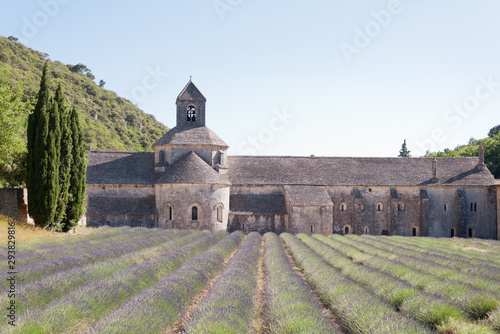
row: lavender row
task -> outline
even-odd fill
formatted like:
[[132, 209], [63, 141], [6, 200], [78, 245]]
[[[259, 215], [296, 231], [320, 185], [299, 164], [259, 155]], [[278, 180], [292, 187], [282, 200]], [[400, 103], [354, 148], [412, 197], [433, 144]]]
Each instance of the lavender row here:
[[[128, 253], [119, 257], [95, 263], [46, 276], [38, 280], [17, 286], [16, 309], [19, 314], [23, 313], [27, 309], [38, 307], [44, 307], [53, 300], [60, 297], [73, 290], [90, 282], [103, 279], [120, 271], [141, 263], [145, 262], [170, 250], [177, 248], [194, 241], [206, 235], [206, 232], [202, 232], [194, 233], [188, 230], [184, 230], [171, 235], [173, 239], [159, 245]], [[0, 305], [7, 305], [9, 300], [7, 292], [0, 294]]]
[[[57, 251], [60, 249], [67, 249], [90, 243], [97, 244], [109, 238], [120, 237], [126, 236], [130, 234], [130, 227], [122, 227], [114, 229], [110, 228], [104, 229], [102, 233], [96, 233], [80, 236], [69, 236], [62, 238], [55, 238], [46, 240], [43, 242], [37, 242], [29, 243], [29, 247], [25, 244], [19, 245], [22, 246], [18, 251], [18, 258], [35, 259], [42, 256], [46, 252]], [[64, 240], [64, 242], [58, 242], [56, 243], [52, 240]], [[102, 230], [99, 228], [95, 230]]]
[[[433, 263], [437, 265], [433, 267], [436, 270], [434, 274], [444, 279], [454, 279], [459, 280], [463, 277], [467, 277], [475, 281], [474, 286], [479, 289], [483, 287], [491, 284], [492, 280], [495, 281], [500, 279], [500, 268], [492, 267], [487, 263], [479, 261], [474, 262], [463, 258], [443, 255], [424, 253], [418, 251], [410, 248], [405, 248], [389, 242], [389, 240], [381, 241], [385, 239], [366, 237], [362, 236], [363, 241], [381, 249], [392, 252], [399, 255], [400, 257], [405, 256], [423, 260], [427, 263]], [[395, 260], [398, 261], [404, 260], [402, 257]]]
[[257, 272], [260, 255], [261, 235], [255, 232], [251, 232], [246, 238], [237, 252], [231, 259], [226, 267], [208, 294], [196, 307], [192, 313], [186, 329], [186, 333], [232, 333], [236, 334], [250, 332], [252, 320], [255, 318], [255, 311], [254, 298], [257, 292]]
[[184, 311], [189, 305], [197, 294], [201, 292], [208, 282], [221, 270], [225, 260], [237, 249], [244, 237], [243, 232], [234, 232], [228, 237], [220, 241], [205, 252], [188, 261], [173, 273], [166, 276], [156, 284], [143, 292], [132, 298], [88, 330], [89, 333], [135, 333], [142, 332], [150, 334], [167, 332], [169, 328], [179, 321]]
[[[491, 271], [484, 273], [495, 278], [500, 280], [500, 263], [494, 263], [493, 258], [489, 259], [473, 256], [463, 251], [457, 251], [452, 249], [451, 247], [439, 249], [431, 244], [427, 244], [427, 246], [417, 245], [410, 242], [405, 242], [400, 238], [389, 239], [385, 237], [375, 239], [376, 238], [365, 236], [361, 237], [362, 238], [368, 240], [372, 243], [376, 242], [382, 247], [390, 247], [406, 251], [407, 255], [420, 256], [424, 255], [433, 261], [444, 266], [454, 269], [467, 272], [471, 266], [487, 267], [492, 269]], [[479, 270], [478, 274], [485, 272]], [[439, 239], [435, 242], [440, 243]]]
[[[320, 255], [331, 265], [339, 270], [349, 278], [365, 287], [380, 298], [389, 302], [403, 313], [425, 324], [439, 328], [443, 331], [447, 332], [451, 330], [452, 325], [458, 322], [480, 331], [489, 331], [487, 327], [468, 322], [467, 315], [474, 319], [484, 318], [493, 309], [497, 307], [492, 299], [473, 289], [466, 290], [463, 286], [461, 291], [452, 291], [452, 286], [447, 282], [439, 282], [445, 293], [441, 294], [442, 290], [434, 290], [425, 292], [389, 274], [381, 272], [366, 266], [354, 263], [346, 263], [350, 260], [341, 253], [326, 245], [332, 239], [317, 235], [315, 239], [305, 235], [299, 235], [299, 239]], [[324, 240], [324, 243], [319, 240]]]
[[[499, 306], [499, 298], [494, 294], [481, 290], [476, 289], [470, 285], [450, 280], [444, 281], [439, 277], [430, 273], [435, 271], [436, 264], [432, 263], [425, 265], [425, 271], [421, 270], [422, 266], [416, 266], [409, 261], [410, 257], [399, 257], [395, 260], [390, 260], [379, 256], [368, 259], [364, 263], [365, 267], [369, 267], [374, 269], [365, 268], [361, 270], [357, 270], [358, 273], [352, 273], [352, 268], [343, 271], [352, 278], [367, 285], [370, 285], [374, 291], [379, 291], [378, 295], [384, 295], [381, 290], [388, 286], [388, 282], [378, 285], [375, 281], [376, 271], [370, 276], [370, 270], [375, 270], [390, 275], [393, 279], [401, 282], [405, 282], [411, 285], [413, 289], [423, 289], [430, 294], [425, 296], [427, 305], [434, 295], [438, 297], [437, 305], [442, 303], [441, 312], [447, 312], [454, 315], [454, 319], [461, 319], [456, 310], [452, 310], [453, 307], [444, 304], [453, 304], [460, 308], [466, 315], [473, 319], [480, 319], [486, 317], [489, 312]], [[314, 237], [332, 248], [337, 250], [342, 254], [342, 246], [332, 239], [319, 235]], [[433, 307], [427, 307], [423, 310], [418, 312], [420, 317], [430, 319], [425, 313], [428, 311], [438, 315], [438, 311], [432, 311]], [[389, 289], [387, 297], [390, 301], [389, 295], [400, 289]], [[440, 296], [444, 296], [448, 300], [444, 301]], [[405, 304], [408, 306], [412, 301], [409, 301]], [[355, 246], [356, 242], [352, 242], [351, 245]], [[369, 275], [371, 279], [365, 279]], [[400, 306], [396, 302], [395, 306]], [[437, 319], [442, 321], [442, 317]]]
[[44, 251], [42, 250], [75, 244], [105, 237], [122, 234], [127, 232], [131, 227], [126, 226], [114, 228], [106, 226], [93, 229], [91, 233], [83, 235], [70, 236], [62, 238], [45, 238], [39, 239], [20, 245], [20, 250], [31, 250]]
[[[106, 249], [101, 249], [88, 253], [78, 254], [66, 256], [58, 259], [52, 259], [31, 264], [19, 267], [17, 276], [18, 284], [33, 281], [40, 278], [60, 271], [64, 271], [73, 268], [115, 257], [137, 250], [156, 245], [172, 239], [172, 233], [168, 232], [161, 232], [159, 236], [143, 239]], [[8, 285], [9, 281], [2, 281], [1, 286], [4, 290]], [[6, 271], [1, 273], [6, 277]]]
[[277, 334], [286, 333], [305, 333], [318, 334], [339, 333], [326, 316], [322, 313], [322, 308], [318, 301], [309, 287], [295, 270], [287, 255], [280, 238], [275, 233], [268, 233], [264, 235], [265, 247], [264, 262], [266, 277], [265, 295], [267, 315], [269, 319], [269, 332]]
[[136, 240], [144, 239], [154, 234], [158, 234], [158, 229], [135, 228], [127, 233], [100, 239], [97, 243], [79, 243], [78, 245], [71, 247], [61, 247], [47, 251], [42, 253], [38, 252], [33, 252], [30, 254], [20, 253], [17, 259], [17, 267], [48, 260], [59, 258], [79, 253], [85, 253], [108, 248], [122, 244], [132, 242]]
[[341, 272], [335, 269], [293, 235], [286, 233], [280, 235], [289, 248], [298, 265], [302, 267], [311, 286], [320, 294], [322, 299], [336, 314], [348, 332], [361, 334], [396, 333], [430, 333], [429, 329], [425, 326], [396, 312], [392, 307], [375, 296], [360, 285], [344, 276]]
[[227, 236], [227, 232], [221, 231], [206, 236], [179, 248], [174, 249], [141, 264], [128, 268], [102, 280], [93, 281], [73, 291], [54, 301], [46, 307], [34, 310], [19, 316], [18, 326], [11, 332], [16, 333], [48, 333], [71, 332], [81, 332], [115, 309], [121, 306], [128, 299], [157, 283], [161, 279], [178, 268], [186, 261], [205, 251], [220, 240]]

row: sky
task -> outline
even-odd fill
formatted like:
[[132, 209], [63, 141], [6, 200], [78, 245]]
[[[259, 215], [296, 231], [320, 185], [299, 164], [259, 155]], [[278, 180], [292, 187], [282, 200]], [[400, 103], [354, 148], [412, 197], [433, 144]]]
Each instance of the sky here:
[[422, 156], [427, 150], [436, 151], [467, 143], [471, 137], [484, 138], [492, 127], [500, 123], [500, 2], [496, 0], [383, 0], [315, 0], [311, 1], [217, 0], [122, 1], [25, 0], [21, 1], [3, 1], [0, 16], [0, 36], [17, 36], [20, 42], [66, 64], [82, 63], [92, 70], [97, 82], [102, 79], [106, 82], [105, 87], [128, 99], [169, 127], [175, 126], [175, 99], [191, 78], [207, 99], [207, 125], [229, 145], [230, 155], [264, 155], [382, 157], [397, 156], [405, 138], [413, 156]]

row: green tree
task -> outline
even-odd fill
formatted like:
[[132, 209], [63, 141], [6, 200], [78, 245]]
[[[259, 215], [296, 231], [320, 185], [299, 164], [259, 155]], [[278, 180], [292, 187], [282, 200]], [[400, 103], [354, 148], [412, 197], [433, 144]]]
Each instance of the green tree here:
[[498, 125], [494, 127], [489, 130], [488, 137], [492, 138], [496, 136], [496, 135], [500, 133], [500, 125]]
[[85, 212], [86, 182], [86, 176], [87, 162], [85, 156], [85, 150], [82, 131], [77, 110], [73, 108], [70, 114], [70, 118], [72, 139], [72, 162], [70, 176], [70, 181], [69, 198], [66, 209], [66, 217], [64, 227], [64, 231], [68, 231], [76, 225], [84, 213]]
[[10, 88], [7, 83], [0, 82], [0, 164], [5, 164], [10, 162], [14, 157], [26, 151], [26, 144], [23, 136], [25, 132], [28, 116], [32, 108], [31, 103], [22, 101], [22, 94], [19, 90], [15, 91]]
[[[58, 200], [58, 204], [54, 220], [56, 222], [60, 222], [64, 219], [69, 194], [68, 194], [70, 183], [70, 175], [73, 158], [72, 153], [73, 145], [73, 141], [71, 127], [70, 110], [66, 107], [60, 83], [55, 93], [55, 101], [57, 104], [60, 117], [60, 138], [59, 153], [60, 157], [59, 166], [59, 180], [60, 194]], [[62, 230], [62, 227], [58, 225], [58, 230]]]
[[49, 89], [47, 75], [48, 62], [46, 62], [43, 69], [37, 101], [34, 111], [28, 118], [27, 144], [28, 148], [27, 169], [27, 185], [28, 193], [29, 213], [33, 218], [36, 225], [41, 227], [45, 227], [52, 223], [56, 212], [57, 202], [59, 191], [59, 160], [56, 148], [57, 134], [50, 130], [59, 126], [57, 118], [58, 113], [57, 104], [52, 102]]
[[106, 83], [105, 81], [101, 79], [99, 82], [98, 86], [101, 88], [103, 88]]
[[406, 139], [404, 139], [404, 144], [403, 142], [402, 147], [400, 151], [398, 156], [401, 157], [410, 157], [410, 152], [407, 148]]

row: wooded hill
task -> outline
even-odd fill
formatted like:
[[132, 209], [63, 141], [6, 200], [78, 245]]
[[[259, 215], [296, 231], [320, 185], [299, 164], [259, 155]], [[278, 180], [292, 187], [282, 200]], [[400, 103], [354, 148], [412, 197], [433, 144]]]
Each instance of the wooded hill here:
[[[80, 120], [84, 134], [84, 141], [86, 149], [116, 150], [139, 151], [152, 151], [151, 146], [169, 129], [157, 120], [152, 115], [145, 113], [131, 102], [119, 96], [114, 92], [101, 87], [93, 81], [94, 76], [84, 64], [66, 65], [58, 61], [51, 61], [49, 68], [50, 88], [53, 92], [60, 82], [66, 102], [69, 106], [75, 106], [80, 109]], [[43, 66], [49, 55], [30, 49], [11, 37], [7, 38], [0, 36], [0, 82], [7, 82], [10, 86], [22, 89], [24, 101], [34, 99], [38, 90]]]

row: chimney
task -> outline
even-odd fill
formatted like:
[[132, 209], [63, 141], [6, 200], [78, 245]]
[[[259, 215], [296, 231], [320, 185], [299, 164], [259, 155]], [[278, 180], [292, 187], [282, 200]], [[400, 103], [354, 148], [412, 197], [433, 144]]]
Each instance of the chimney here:
[[431, 180], [432, 182], [436, 182], [438, 181], [437, 174], [437, 160], [435, 156], [432, 162], [432, 173], [433, 175]]
[[485, 167], [484, 158], [484, 149], [481, 143], [480, 146], [478, 150], [478, 165], [476, 165], [480, 168], [484, 168]]

